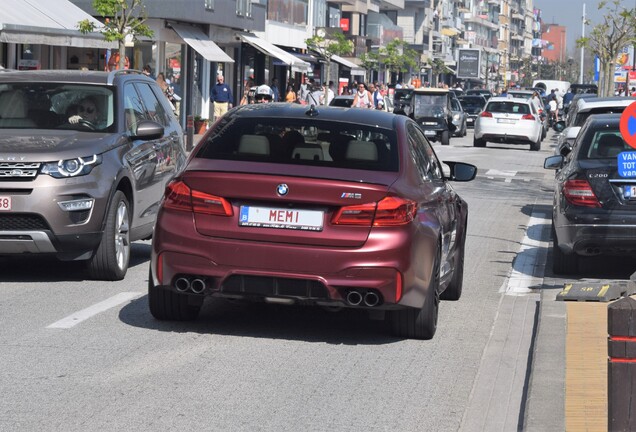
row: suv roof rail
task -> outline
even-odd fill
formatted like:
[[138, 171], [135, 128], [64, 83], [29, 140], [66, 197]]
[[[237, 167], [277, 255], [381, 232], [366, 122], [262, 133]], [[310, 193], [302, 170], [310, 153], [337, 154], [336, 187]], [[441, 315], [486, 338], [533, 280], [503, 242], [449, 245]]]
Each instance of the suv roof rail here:
[[139, 74], [143, 75], [142, 71], [131, 69], [124, 69], [122, 70], [114, 70], [109, 72], [108, 79], [108, 84], [113, 84], [115, 77], [119, 75], [130, 74]]

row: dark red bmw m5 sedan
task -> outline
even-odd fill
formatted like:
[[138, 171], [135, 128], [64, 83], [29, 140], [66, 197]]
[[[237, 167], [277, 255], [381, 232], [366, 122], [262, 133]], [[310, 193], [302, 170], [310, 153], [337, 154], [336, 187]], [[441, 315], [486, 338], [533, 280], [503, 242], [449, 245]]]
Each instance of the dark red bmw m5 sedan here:
[[149, 285], [149, 306], [154, 318], [165, 320], [190, 320], [197, 317], [205, 297], [222, 297], [279, 303], [337, 306], [383, 311], [399, 337], [431, 339], [436, 331], [439, 299], [457, 300], [461, 296], [468, 207], [449, 184], [449, 180], [468, 181], [476, 177], [476, 166], [457, 162], [440, 162], [419, 126], [408, 117], [372, 110], [280, 104], [245, 105], [233, 109], [215, 124], [192, 152], [186, 168], [169, 183], [159, 212], [154, 234]]

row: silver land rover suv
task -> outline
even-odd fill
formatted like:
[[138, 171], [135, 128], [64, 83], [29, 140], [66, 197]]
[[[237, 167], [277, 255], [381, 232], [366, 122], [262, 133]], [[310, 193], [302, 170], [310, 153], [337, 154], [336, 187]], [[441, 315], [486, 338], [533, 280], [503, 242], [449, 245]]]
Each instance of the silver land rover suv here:
[[89, 278], [118, 281], [123, 278], [128, 270], [131, 242], [151, 237], [158, 207], [166, 184], [185, 163], [183, 131], [162, 91], [153, 80], [136, 71], [130, 70], [107, 72], [53, 70], [8, 72], [0, 74], [0, 256], [27, 256], [33, 254], [51, 254], [62, 260], [86, 261]]

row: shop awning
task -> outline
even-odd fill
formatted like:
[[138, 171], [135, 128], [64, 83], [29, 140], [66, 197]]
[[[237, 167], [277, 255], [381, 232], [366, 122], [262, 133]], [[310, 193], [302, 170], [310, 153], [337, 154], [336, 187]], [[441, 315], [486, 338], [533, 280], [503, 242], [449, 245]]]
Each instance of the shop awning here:
[[118, 46], [117, 42], [106, 42], [102, 33], [97, 32], [84, 34], [79, 31], [78, 24], [82, 20], [87, 19], [95, 24], [97, 28], [103, 27], [101, 23], [68, 0], [2, 0], [2, 6], [0, 10], [0, 42], [26, 44], [37, 44], [86, 48], [114, 48]]
[[332, 55], [331, 59], [336, 62], [343, 66], [351, 69], [351, 75], [365, 75], [365, 70], [361, 67], [352, 62], [341, 57], [336, 55]]
[[442, 28], [440, 32], [444, 35], [446, 36], [453, 37], [459, 34], [461, 32], [460, 31], [456, 29], [451, 27], [446, 27], [448, 28]]
[[268, 56], [276, 58], [286, 65], [301, 72], [305, 72], [310, 69], [310, 64], [276, 46], [253, 34], [247, 33], [237, 33], [243, 42], [247, 43]]
[[191, 47], [207, 60], [213, 62], [234, 63], [234, 60], [229, 56], [204, 33], [198, 28], [192, 26], [181, 24], [171, 23], [170, 25], [175, 32]]

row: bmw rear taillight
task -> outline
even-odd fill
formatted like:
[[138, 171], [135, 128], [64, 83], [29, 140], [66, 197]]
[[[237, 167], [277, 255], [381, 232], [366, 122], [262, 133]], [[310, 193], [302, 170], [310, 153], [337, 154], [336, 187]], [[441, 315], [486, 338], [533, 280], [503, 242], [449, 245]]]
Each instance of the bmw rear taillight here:
[[480, 115], [480, 117], [484, 117], [491, 118], [493, 117], [492, 113], [491, 113], [487, 111], [483, 111]]
[[563, 194], [568, 202], [574, 205], [586, 207], [601, 207], [601, 206], [588, 181], [586, 180], [567, 180], [564, 185], [563, 190]]
[[535, 118], [534, 115], [530, 114], [526, 114], [521, 117], [522, 120], [533, 120], [534, 122]]
[[379, 202], [359, 205], [342, 207], [332, 218], [332, 223], [336, 225], [346, 225], [375, 226], [396, 226], [408, 224], [414, 219], [417, 211], [417, 204], [413, 201], [395, 197], [386, 197]]
[[170, 182], [166, 188], [165, 198], [163, 206], [170, 209], [210, 215], [232, 216], [233, 212], [231, 204], [224, 198], [198, 191], [193, 190], [182, 181], [178, 180], [174, 180]]

